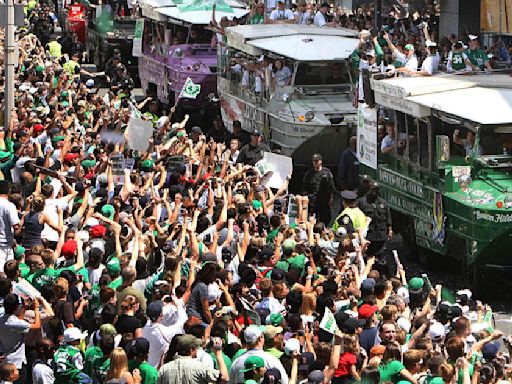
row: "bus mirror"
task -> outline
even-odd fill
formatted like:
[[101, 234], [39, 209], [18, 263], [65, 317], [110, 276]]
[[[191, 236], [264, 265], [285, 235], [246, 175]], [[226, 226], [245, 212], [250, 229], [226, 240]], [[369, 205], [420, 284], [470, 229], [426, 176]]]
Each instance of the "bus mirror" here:
[[436, 159], [438, 164], [448, 161], [450, 158], [450, 141], [448, 136], [444, 135], [437, 135], [436, 138]]

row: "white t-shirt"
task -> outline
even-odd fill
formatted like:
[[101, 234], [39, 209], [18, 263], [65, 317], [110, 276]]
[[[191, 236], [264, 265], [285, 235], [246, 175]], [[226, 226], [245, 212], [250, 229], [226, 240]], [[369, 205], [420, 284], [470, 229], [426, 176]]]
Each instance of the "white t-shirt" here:
[[99, 282], [99, 280], [105, 268], [106, 267], [102, 264], [101, 263], [97, 269], [95, 269], [88, 267], [87, 268], [89, 282], [91, 286]]
[[[51, 222], [57, 225], [58, 223], [58, 217], [57, 208], [63, 210], [67, 209], [68, 205], [68, 198], [59, 198], [57, 199], [46, 199], [45, 207], [43, 211], [49, 218]], [[59, 236], [58, 232], [54, 230], [45, 223], [42, 233], [41, 231], [41, 238], [50, 241], [56, 242], [59, 240]]]
[[314, 25], [321, 27], [323, 27], [326, 23], [325, 15], [320, 11], [317, 11], [314, 18]]
[[0, 341], [2, 352], [2, 354], [6, 354], [4, 362], [14, 364], [18, 369], [22, 369], [22, 365], [27, 363], [25, 352], [25, 335], [30, 331], [30, 324], [14, 315], [10, 315], [4, 314], [0, 319]]
[[43, 363], [38, 363], [33, 366], [32, 373], [32, 382], [35, 384], [54, 384], [55, 378], [53, 370], [50, 366]]
[[297, 24], [305, 25], [309, 24], [309, 19], [310, 21], [311, 16], [310, 12], [306, 12], [308, 11], [300, 13], [299, 12], [295, 12], [295, 16], [297, 17]]
[[276, 8], [277, 4], [276, 5], [277, 1], [275, 0], [267, 0], [266, 3], [266, 11], [269, 12], [270, 12]]
[[148, 364], [156, 368], [159, 364], [163, 355], [167, 352], [170, 343], [172, 339], [176, 334], [176, 330], [172, 327], [167, 327], [159, 323], [151, 322], [147, 323], [142, 330], [142, 337], [146, 338], [150, 342], [150, 347], [148, 357]]
[[14, 204], [5, 198], [0, 198], [0, 247], [12, 247], [13, 241], [13, 232], [12, 227], [20, 222], [18, 217], [17, 210]]
[[288, 9], [283, 10], [275, 9], [270, 14], [269, 19], [272, 20], [293, 20], [294, 16], [292, 11]]

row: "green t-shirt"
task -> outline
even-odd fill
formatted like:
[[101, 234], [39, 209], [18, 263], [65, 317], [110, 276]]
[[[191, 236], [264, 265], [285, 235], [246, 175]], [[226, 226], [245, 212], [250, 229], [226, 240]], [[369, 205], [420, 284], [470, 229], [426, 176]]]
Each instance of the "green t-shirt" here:
[[145, 362], [140, 363], [134, 360], [129, 360], [128, 365], [130, 372], [133, 372], [134, 369], [139, 369], [142, 379], [141, 384], [156, 384], [158, 377], [158, 370], [152, 366]]
[[108, 287], [114, 289], [112, 290], [117, 290], [117, 289], [122, 283], [122, 277], [119, 276], [108, 284]]
[[49, 267], [43, 269], [35, 271], [35, 272], [27, 277], [27, 279], [36, 289], [40, 291], [43, 286], [53, 284], [55, 280], [60, 276], [60, 270]]
[[462, 70], [466, 68], [466, 64], [464, 58], [464, 53], [463, 51], [457, 52], [452, 50], [451, 54], [452, 56], [451, 61], [451, 65], [452, 69], [458, 71], [458, 70]]
[[386, 364], [379, 366], [380, 378], [380, 382], [391, 382], [396, 384], [400, 381], [402, 377], [401, 377], [400, 373], [405, 367], [400, 361], [396, 360], [392, 360]]
[[[228, 373], [231, 369], [232, 362], [230, 358], [222, 352], [223, 359], [228, 371]], [[210, 354], [214, 363], [214, 368], [218, 370], [219, 369], [218, 364], [217, 358], [214, 352], [213, 352], [209, 349], [205, 350]]]
[[75, 378], [79, 375], [81, 371], [75, 366], [73, 359], [77, 354], [80, 354], [80, 350], [73, 346], [69, 346], [65, 345], [60, 347], [57, 351], [53, 359], [55, 367], [55, 384], [68, 384], [73, 382]]
[[22, 278], [26, 278], [29, 276], [30, 272], [30, 267], [26, 264], [22, 262], [19, 265], [20, 273], [21, 271], [21, 276]]
[[93, 377], [94, 368], [98, 366], [99, 362], [103, 362], [103, 352], [99, 346], [89, 347], [85, 352], [84, 372], [91, 377]]
[[472, 50], [467, 49], [465, 52], [468, 57], [469, 61], [474, 65], [479, 67], [480, 70], [484, 70], [485, 66], [483, 65], [489, 60], [487, 56], [484, 51], [480, 48], [477, 49], [472, 51]]
[[274, 347], [267, 349], [264, 351], [275, 357], [278, 359], [280, 359], [284, 353], [284, 352]]

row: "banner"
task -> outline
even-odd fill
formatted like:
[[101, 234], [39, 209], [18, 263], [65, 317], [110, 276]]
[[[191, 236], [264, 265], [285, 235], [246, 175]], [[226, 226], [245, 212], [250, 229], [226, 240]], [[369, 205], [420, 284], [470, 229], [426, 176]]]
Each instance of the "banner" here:
[[142, 43], [144, 27], [144, 19], [136, 19], [136, 23], [133, 41], [132, 55], [135, 57], [141, 57], [143, 56], [142, 49]]
[[268, 152], [264, 152], [263, 159], [257, 162], [255, 167], [261, 179], [259, 184], [277, 189], [281, 187], [285, 181], [287, 177], [292, 176], [293, 168], [292, 158], [287, 156], [272, 153]]
[[376, 108], [371, 108], [364, 104], [359, 104], [358, 109], [357, 141], [357, 156], [361, 163], [366, 165], [374, 169], [377, 169], [377, 155], [378, 151], [377, 134], [377, 112]]
[[335, 334], [338, 329], [333, 313], [326, 307], [325, 310], [324, 315], [320, 323], [319, 328], [324, 330], [329, 333], [334, 334]]
[[179, 97], [195, 99], [200, 92], [201, 90], [201, 85], [199, 84], [194, 84], [191, 78], [189, 76], [186, 80], [182, 90]]

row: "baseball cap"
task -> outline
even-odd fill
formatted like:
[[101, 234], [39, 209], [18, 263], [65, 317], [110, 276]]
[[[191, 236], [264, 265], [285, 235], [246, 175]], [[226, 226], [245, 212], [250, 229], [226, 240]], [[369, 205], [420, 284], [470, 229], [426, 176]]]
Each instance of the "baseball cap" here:
[[359, 319], [367, 319], [373, 316], [374, 313], [378, 311], [379, 307], [375, 305], [365, 304], [364, 304], [359, 307], [358, 311], [358, 315]]
[[471, 35], [468, 35], [470, 41], [477, 40], [479, 36], [477, 35], [469, 34]]
[[357, 195], [354, 191], [348, 190], [346, 190], [341, 192], [341, 196], [344, 200], [348, 200], [350, 201], [355, 200], [357, 199]]
[[255, 200], [252, 201], [252, 207], [256, 210], [262, 209], [263, 205], [261, 202], [261, 201], [255, 199]]
[[323, 2], [320, 7], [322, 8], [325, 7], [329, 7], [330, 6], [329, 3], [325, 2]]
[[273, 313], [266, 317], [265, 321], [267, 325], [271, 325], [275, 327], [280, 327], [282, 323], [284, 318], [282, 314], [278, 313]]
[[289, 238], [285, 240], [284, 239], [282, 246], [284, 251], [286, 252], [290, 252], [294, 250], [296, 246], [296, 243], [294, 239]]
[[277, 335], [282, 333], [283, 332], [283, 328], [280, 326], [267, 325], [265, 328], [264, 334], [267, 339], [272, 339], [276, 337]]
[[262, 381], [261, 384], [279, 384], [281, 380], [281, 374], [279, 370], [275, 368], [269, 368], [271, 369], [267, 369], [265, 373]]
[[73, 239], [69, 239], [71, 240], [67, 240], [62, 246], [61, 250], [61, 254], [65, 257], [69, 257], [74, 256], [75, 253], [77, 249], [77, 242]]
[[299, 371], [308, 371], [309, 366], [313, 361], [314, 363], [315, 358], [312, 352], [303, 352], [300, 357], [299, 360], [299, 368], [298, 366]]
[[316, 153], [312, 155], [312, 161], [317, 161], [322, 160], [322, 158], [321, 154], [317, 153]]
[[70, 162], [70, 161], [75, 159], [79, 157], [79, 154], [75, 153], [67, 153], [64, 158], [64, 160]]
[[445, 329], [444, 325], [439, 322], [435, 322], [430, 325], [428, 332], [428, 334], [432, 341], [439, 341], [445, 334]]
[[99, 224], [94, 226], [93, 226], [90, 231], [90, 236], [93, 238], [99, 238], [105, 236], [106, 232], [106, 228], [103, 225]]
[[162, 314], [163, 306], [163, 302], [160, 300], [156, 301], [154, 301], [149, 304], [146, 311], [149, 318], [153, 321], [157, 320]]
[[101, 213], [108, 218], [112, 220], [114, 218], [115, 212], [115, 208], [110, 204], [105, 204], [101, 209]]
[[355, 333], [357, 328], [362, 327], [366, 324], [366, 320], [361, 320], [354, 318], [350, 317], [343, 323], [342, 330], [343, 332], [353, 334]]
[[368, 278], [364, 280], [363, 281], [361, 284], [361, 290], [364, 291], [370, 291], [374, 289], [376, 282], [373, 278]]
[[424, 281], [421, 277], [420, 277], [414, 277], [410, 279], [408, 285], [409, 290], [420, 290], [422, 287], [423, 289]]
[[289, 356], [295, 351], [300, 352], [300, 343], [298, 339], [294, 338], [290, 338], [285, 342], [284, 349], [285, 354]]
[[104, 324], [100, 326], [100, 328], [99, 332], [101, 337], [108, 336], [113, 336], [113, 337], [117, 335], [117, 331], [113, 325], [111, 324]]
[[80, 329], [75, 327], [71, 328], [67, 328], [64, 332], [63, 334], [64, 340], [64, 342], [67, 343], [75, 341], [84, 339], [87, 335], [87, 331], [82, 333]]
[[482, 349], [482, 354], [484, 359], [489, 362], [493, 360], [496, 356], [500, 348], [500, 344], [497, 340], [485, 344]]
[[130, 344], [129, 342], [125, 348], [125, 350], [127, 354], [131, 354], [137, 356], [145, 355], [149, 353], [150, 346], [150, 342], [145, 338], [141, 337], [133, 340], [132, 340]]
[[258, 356], [250, 356], [245, 360], [244, 365], [244, 369], [241, 369], [240, 372], [247, 372], [255, 369], [264, 367], [265, 366], [265, 362], [262, 357]]
[[251, 133], [252, 136], [261, 136], [261, 132], [258, 130], [253, 130]]
[[108, 261], [106, 267], [108, 273], [111, 274], [115, 274], [120, 272], [121, 271], [120, 262], [118, 258], [116, 257], [114, 257]]
[[266, 328], [262, 326], [251, 325], [245, 329], [244, 334], [244, 338], [247, 343], [253, 343], [257, 341], [263, 334]]
[[14, 254], [15, 259], [19, 259], [24, 255], [26, 250], [25, 247], [22, 246], [18, 244], [16, 247]]
[[191, 132], [194, 133], [198, 133], [198, 134], [202, 133], [202, 129], [198, 126], [194, 126], [193, 128], [192, 126]]
[[413, 50], [414, 50], [414, 46], [411, 44], [406, 44], [404, 47], [404, 49], [408, 51]]
[[278, 268], [274, 268], [271, 273], [271, 275], [270, 277], [272, 281], [280, 281], [284, 280], [286, 273], [283, 269]]
[[307, 384], [321, 384], [324, 382], [325, 378], [325, 377], [324, 373], [320, 370], [315, 370], [308, 374]]

